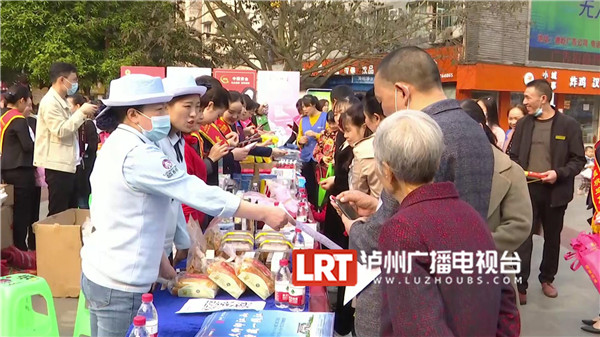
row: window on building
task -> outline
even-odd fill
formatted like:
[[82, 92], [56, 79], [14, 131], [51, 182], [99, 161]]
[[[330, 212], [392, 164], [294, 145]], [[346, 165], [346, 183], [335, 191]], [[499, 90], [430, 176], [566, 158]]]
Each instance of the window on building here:
[[511, 92], [511, 97], [510, 95], [511, 102], [511, 106], [514, 106], [518, 104], [523, 104], [524, 94], [521, 92]]
[[574, 118], [580, 124], [584, 143], [589, 144], [594, 143], [596, 139], [598, 127], [598, 107], [599, 99], [593, 96], [577, 95], [566, 95], [564, 102], [564, 113]]
[[433, 17], [433, 29], [438, 32], [443, 32], [446, 28], [455, 26], [457, 21], [456, 15], [453, 13], [456, 6], [456, 1], [437, 1], [435, 2], [431, 2], [432, 13]]
[[202, 26], [202, 32], [207, 34], [211, 33], [212, 26], [212, 22], [210, 21], [206, 22], [204, 22]]

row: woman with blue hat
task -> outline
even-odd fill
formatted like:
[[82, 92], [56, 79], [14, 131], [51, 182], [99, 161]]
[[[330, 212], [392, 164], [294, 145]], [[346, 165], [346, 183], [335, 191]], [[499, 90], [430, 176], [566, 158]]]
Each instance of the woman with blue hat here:
[[168, 223], [172, 217], [171, 204], [174, 200], [185, 203], [207, 214], [222, 217], [238, 217], [259, 220], [278, 228], [288, 223], [288, 217], [283, 209], [250, 204], [216, 187], [209, 187], [196, 177], [189, 175], [165, 155], [155, 143], [168, 136], [171, 128], [171, 120], [165, 109], [165, 103], [170, 102], [174, 96], [165, 92], [160, 78], [136, 74], [126, 76], [111, 82], [109, 99], [102, 101], [107, 107], [99, 115], [105, 125], [116, 129], [106, 141], [98, 155], [91, 177], [91, 183], [94, 199], [90, 209], [93, 232], [86, 238], [81, 252], [82, 262], [82, 290], [89, 302], [92, 336], [124, 336], [141, 303], [141, 295], [149, 290], [159, 275], [168, 279], [175, 278], [175, 273], [163, 249]]

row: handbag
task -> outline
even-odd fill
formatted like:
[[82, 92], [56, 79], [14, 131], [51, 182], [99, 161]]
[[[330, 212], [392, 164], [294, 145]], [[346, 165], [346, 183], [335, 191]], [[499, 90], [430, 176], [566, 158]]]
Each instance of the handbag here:
[[600, 234], [594, 233], [589, 233], [581, 232], [577, 237], [571, 240], [571, 246], [574, 251], [573, 252], [569, 252], [564, 256], [565, 260], [575, 259], [570, 267], [574, 272], [582, 266], [590, 278], [596, 288], [600, 293]]

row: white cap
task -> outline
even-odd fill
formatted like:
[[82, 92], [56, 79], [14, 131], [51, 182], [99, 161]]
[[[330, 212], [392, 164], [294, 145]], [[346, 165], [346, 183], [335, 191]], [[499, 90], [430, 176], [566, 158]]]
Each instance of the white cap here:
[[169, 102], [173, 97], [173, 95], [165, 92], [161, 78], [142, 74], [132, 74], [110, 81], [109, 98], [101, 101], [107, 106], [97, 115], [100, 116], [112, 107], [121, 106], [130, 106], [163, 103]]
[[194, 78], [190, 75], [172, 75], [162, 80], [165, 91], [175, 97], [186, 95], [198, 94], [199, 95], [204, 95], [207, 90], [206, 87], [197, 85]]

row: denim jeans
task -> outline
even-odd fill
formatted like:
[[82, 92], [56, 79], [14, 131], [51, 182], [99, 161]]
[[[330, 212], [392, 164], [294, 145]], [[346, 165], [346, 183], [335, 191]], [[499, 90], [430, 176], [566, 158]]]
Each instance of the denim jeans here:
[[99, 285], [89, 280], [82, 274], [81, 284], [82, 290], [89, 304], [91, 331], [91, 337], [113, 337], [125, 337], [142, 302], [141, 299], [142, 294], [126, 292], [108, 288]]

